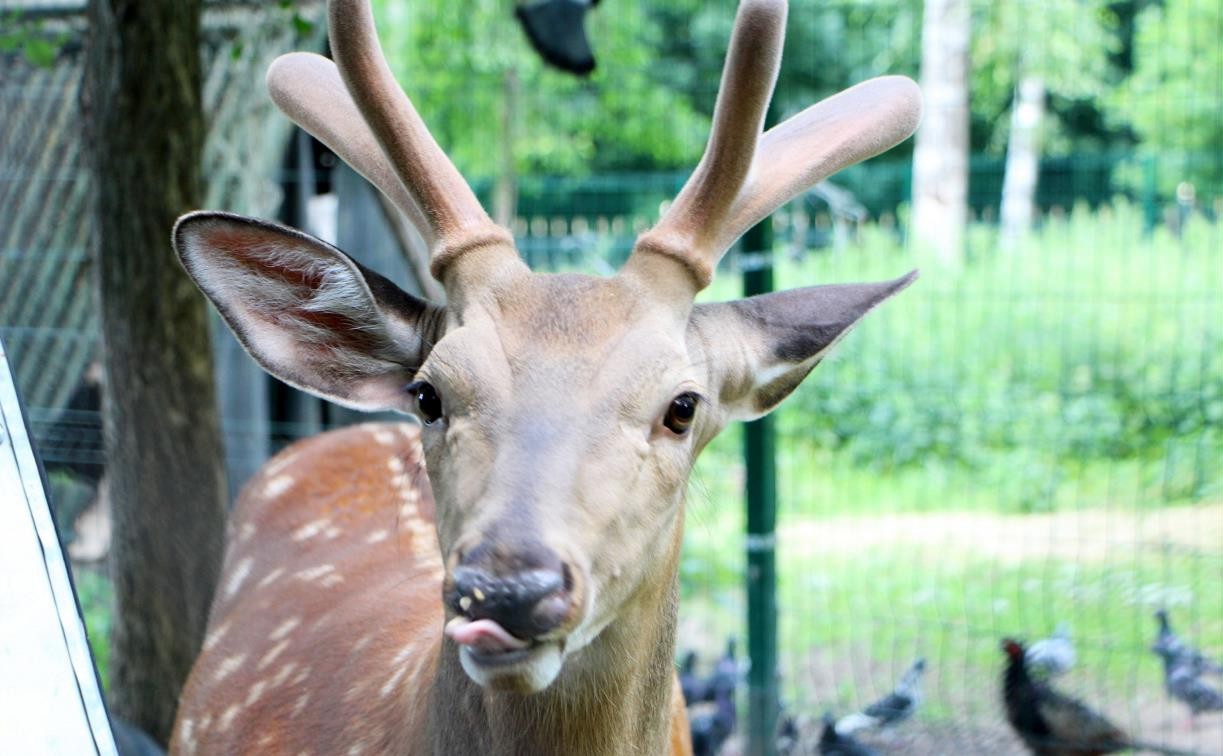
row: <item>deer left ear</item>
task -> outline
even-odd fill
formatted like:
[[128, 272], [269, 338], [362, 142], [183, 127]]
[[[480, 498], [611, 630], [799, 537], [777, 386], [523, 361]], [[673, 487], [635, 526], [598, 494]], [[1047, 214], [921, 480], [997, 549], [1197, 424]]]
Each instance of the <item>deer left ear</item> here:
[[846, 333], [872, 309], [911, 284], [917, 277], [917, 270], [897, 279], [880, 283], [823, 285], [761, 295], [731, 302], [695, 305], [688, 327], [689, 348], [714, 372], [708, 376], [709, 388], [719, 393], [719, 402], [732, 419], [752, 420], [768, 413], [788, 396]]

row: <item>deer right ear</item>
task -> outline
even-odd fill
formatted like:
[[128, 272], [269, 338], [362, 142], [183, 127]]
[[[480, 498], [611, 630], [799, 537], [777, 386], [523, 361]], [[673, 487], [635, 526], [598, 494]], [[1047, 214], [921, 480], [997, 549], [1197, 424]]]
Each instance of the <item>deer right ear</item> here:
[[214, 304], [247, 351], [268, 372], [291, 385], [336, 403], [362, 410], [408, 410], [410, 397], [403, 391], [442, 332], [442, 309], [409, 295], [387, 279], [367, 269], [330, 245], [290, 228], [230, 214], [199, 212], [182, 216], [174, 228], [173, 243], [185, 270]]

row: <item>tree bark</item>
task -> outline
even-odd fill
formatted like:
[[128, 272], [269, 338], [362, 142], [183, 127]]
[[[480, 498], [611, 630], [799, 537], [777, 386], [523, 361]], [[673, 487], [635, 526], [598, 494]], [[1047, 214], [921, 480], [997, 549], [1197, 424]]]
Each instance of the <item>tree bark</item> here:
[[925, 102], [923, 121], [916, 137], [913, 176], [913, 234], [918, 245], [935, 253], [941, 262], [956, 267], [962, 262], [964, 251], [964, 234], [967, 222], [969, 127], [968, 91], [970, 24], [970, 12], [967, 0], [926, 0], [923, 19], [921, 81]]
[[202, 198], [201, 159], [205, 129], [201, 98], [200, 0], [88, 0], [90, 27], [82, 102], [95, 191], [93, 263], [100, 312], [105, 380], [104, 421], [114, 529], [110, 563], [115, 597], [110, 663], [111, 710], [165, 743], [172, 727], [179, 691], [199, 650], [222, 553], [226, 493], [205, 302], [176, 261], [169, 242], [170, 229], [178, 214], [198, 206]]
[[1040, 155], [1039, 132], [1044, 112], [1045, 87], [1043, 77], [1027, 73], [1020, 78], [1012, 110], [1010, 131], [1002, 192], [1000, 217], [1001, 223], [1000, 240], [1003, 248], [1012, 248], [1030, 229], [1033, 223]]

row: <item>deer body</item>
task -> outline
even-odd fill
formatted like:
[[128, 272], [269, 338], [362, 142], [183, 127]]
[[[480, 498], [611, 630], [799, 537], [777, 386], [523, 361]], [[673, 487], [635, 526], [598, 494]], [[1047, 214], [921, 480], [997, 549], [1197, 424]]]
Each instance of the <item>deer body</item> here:
[[[639, 631], [605, 639], [608, 653], [649, 660], [650, 687], [633, 683], [638, 671], [616, 664], [617, 675], [593, 675], [589, 691], [577, 679], [542, 698], [513, 699], [528, 707], [499, 710], [443, 651], [442, 563], [433, 522], [434, 503], [423, 465], [419, 426], [404, 424], [368, 424], [331, 432], [294, 444], [268, 463], [246, 487], [231, 518], [228, 551], [205, 646], [184, 694], [173, 745], [181, 753], [532, 753], [690, 752], [683, 701], [672, 688], [670, 647]], [[674, 618], [674, 595], [669, 595], [667, 614]], [[666, 638], [665, 623], [656, 635]]]
[[761, 134], [764, 112], [778, 68], [786, 10], [784, 0], [745, 0], [739, 9], [706, 155], [665, 216], [640, 238], [623, 270], [611, 277], [535, 274], [520, 260], [508, 232], [492, 223], [391, 76], [379, 49], [367, 0], [330, 0], [329, 21], [335, 63], [313, 55], [285, 55], [269, 71], [269, 90], [283, 110], [361, 172], [399, 207], [431, 249], [430, 270], [446, 290], [446, 305], [420, 301], [322, 241], [282, 226], [220, 213], [192, 213], [179, 220], [172, 240], [183, 264], [254, 358], [280, 379], [343, 405], [415, 414], [422, 426], [371, 425], [331, 433], [297, 444], [269, 463], [247, 487], [231, 520], [229, 546], [204, 648], [185, 689], [171, 746], [182, 753], [308, 752], [661, 754], [691, 751], [673, 662], [685, 490], [695, 456], [729, 421], [763, 416], [787, 396], [855, 322], [913, 280], [812, 287], [719, 304], [693, 304], [727, 247], [747, 228], [830, 172], [888, 148], [915, 129], [919, 107], [915, 84], [893, 76], [877, 79], [830, 98]]

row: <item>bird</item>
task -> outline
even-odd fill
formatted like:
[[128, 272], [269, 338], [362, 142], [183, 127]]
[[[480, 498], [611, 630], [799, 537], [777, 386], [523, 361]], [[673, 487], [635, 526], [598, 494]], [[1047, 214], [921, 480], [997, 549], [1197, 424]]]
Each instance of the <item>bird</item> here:
[[1186, 704], [1190, 710], [1190, 720], [1193, 724], [1197, 715], [1204, 712], [1223, 711], [1223, 693], [1201, 678], [1206, 669], [1201, 662], [1201, 657], [1183, 648], [1167, 645], [1161, 646], [1158, 641], [1154, 649], [1163, 660], [1165, 688], [1171, 697]]
[[823, 728], [818, 745], [818, 752], [823, 756], [875, 756], [877, 752], [854, 739], [851, 735], [838, 733], [837, 728], [837, 723], [831, 712], [825, 712], [823, 720]]
[[696, 671], [697, 655], [695, 651], [689, 650], [684, 654], [679, 667], [678, 676], [686, 706], [691, 706], [709, 699], [709, 687], [706, 682], [698, 677]]
[[586, 14], [599, 0], [534, 0], [528, 3], [516, 5], [515, 14], [534, 49], [548, 63], [561, 70], [580, 76], [586, 76], [595, 69], [596, 63], [586, 33], [584, 22]]
[[1159, 627], [1156, 641], [1151, 650], [1162, 657], [1182, 660], [1192, 666], [1198, 674], [1206, 673], [1217, 674], [1223, 674], [1223, 665], [1207, 657], [1198, 650], [1179, 637], [1171, 628], [1167, 612], [1162, 608], [1153, 613]]
[[1001, 644], [1008, 658], [1004, 672], [1002, 692], [1009, 723], [1035, 756], [1097, 756], [1127, 750], [1144, 750], [1184, 756], [1185, 752], [1133, 740], [1119, 727], [1080, 701], [1057, 691], [1044, 682], [1032, 679], [1027, 668], [1025, 649], [1019, 641], [1007, 638]]
[[1076, 659], [1076, 650], [1071, 640], [1068, 624], [1060, 622], [1050, 637], [1031, 644], [1026, 653], [1026, 661], [1030, 673], [1034, 673], [1050, 678], [1062, 675], [1075, 665]]
[[850, 735], [860, 730], [871, 728], [890, 728], [908, 719], [919, 708], [922, 699], [921, 678], [925, 668], [925, 658], [919, 658], [909, 667], [895, 687], [892, 692], [866, 707], [863, 711], [843, 717], [835, 723], [835, 731], [842, 735]]

